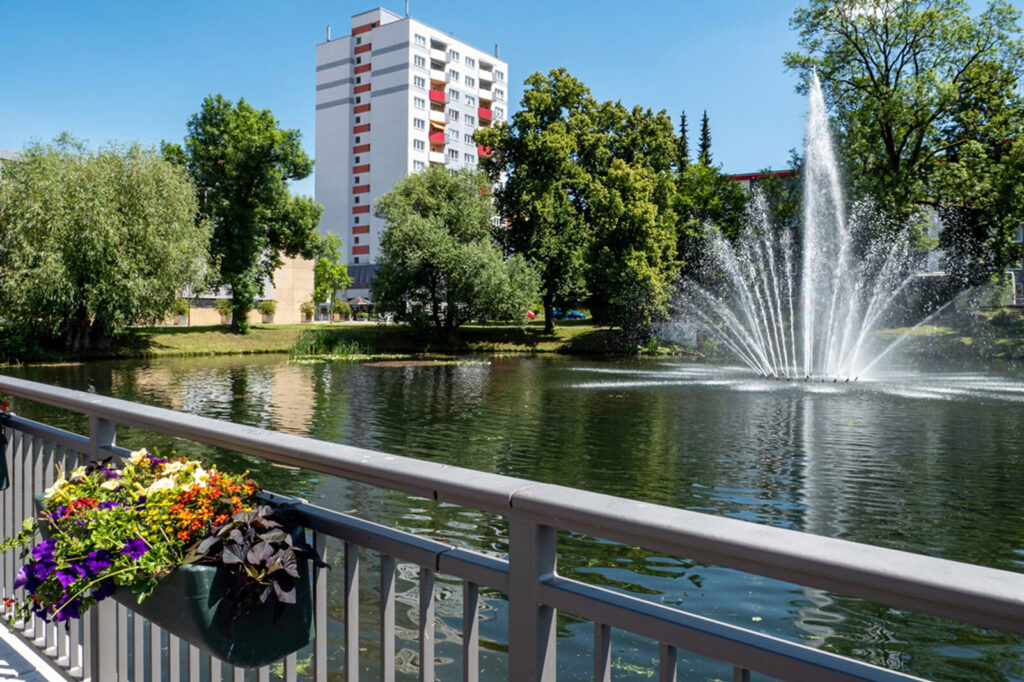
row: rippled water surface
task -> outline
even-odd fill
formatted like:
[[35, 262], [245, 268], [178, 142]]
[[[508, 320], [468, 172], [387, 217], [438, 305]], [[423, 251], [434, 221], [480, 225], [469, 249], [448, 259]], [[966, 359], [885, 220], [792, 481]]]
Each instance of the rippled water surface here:
[[[168, 360], [6, 370], [17, 376], [316, 438], [477, 469], [573, 486], [682, 508], [1018, 571], [1024, 570], [1024, 378], [1011, 369], [891, 371], [868, 381], [844, 383], [789, 382], [759, 379], [746, 370], [669, 361], [590, 362], [557, 358], [486, 359], [455, 365], [415, 366], [336, 363], [297, 365], [276, 357]], [[560, 572], [748, 627], [935, 679], [1024, 680], [1024, 647], [1020, 639], [894, 610], [823, 592], [571, 535], [560, 537]], [[458, 544], [503, 554], [508, 531], [500, 518], [403, 496], [124, 429], [118, 441], [127, 446], [158, 445], [216, 459], [224, 467], [249, 468], [267, 486]], [[439, 581], [439, 676], [458, 680], [461, 589], [458, 582]], [[591, 676], [592, 625], [560, 617], [559, 668], [565, 680]], [[487, 594], [482, 628], [488, 680], [505, 676], [506, 604], [501, 595]], [[617, 631], [613, 640], [613, 674], [623, 679], [645, 678], [655, 673], [657, 649]], [[416, 604], [413, 568], [401, 566], [399, 624], [404, 675], [414, 680]], [[373, 678], [376, 622], [374, 556], [365, 556], [363, 632], [367, 675]], [[729, 668], [697, 658], [683, 658], [679, 673], [698, 679], [729, 678]], [[34, 405], [14, 405], [20, 413], [82, 432], [85, 421]], [[332, 574], [332, 608], [340, 619], [340, 570]]]

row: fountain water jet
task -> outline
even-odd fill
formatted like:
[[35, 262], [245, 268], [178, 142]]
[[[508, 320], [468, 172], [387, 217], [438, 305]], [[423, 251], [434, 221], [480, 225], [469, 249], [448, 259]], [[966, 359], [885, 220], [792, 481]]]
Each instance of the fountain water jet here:
[[743, 362], [764, 376], [794, 378], [851, 378], [874, 366], [900, 339], [878, 352], [871, 348], [871, 330], [883, 319], [912, 278], [908, 273], [909, 251], [905, 240], [877, 241], [859, 249], [855, 238], [868, 234], [876, 219], [868, 204], [860, 204], [847, 213], [820, 83], [815, 73], [810, 88], [803, 181], [803, 237], [799, 273], [796, 269], [791, 229], [780, 230], [771, 222], [765, 199], [755, 189], [750, 204], [745, 234], [732, 244], [715, 231], [711, 239], [712, 269], [726, 280], [717, 286], [684, 281], [682, 288], [683, 308]]

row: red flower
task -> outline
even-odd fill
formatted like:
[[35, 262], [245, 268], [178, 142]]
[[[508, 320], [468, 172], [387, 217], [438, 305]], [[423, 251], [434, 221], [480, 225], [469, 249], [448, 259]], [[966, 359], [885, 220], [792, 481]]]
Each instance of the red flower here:
[[0, 401], [0, 411], [8, 411], [10, 406], [10, 403], [6, 401]]

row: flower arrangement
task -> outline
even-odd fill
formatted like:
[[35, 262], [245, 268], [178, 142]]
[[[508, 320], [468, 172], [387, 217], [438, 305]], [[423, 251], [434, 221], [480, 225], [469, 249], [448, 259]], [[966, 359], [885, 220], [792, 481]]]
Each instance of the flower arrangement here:
[[[285, 604], [295, 603], [295, 587], [303, 575], [296, 569], [300, 561], [310, 557], [323, 566], [298, 532], [288, 510], [259, 504], [259, 486], [244, 476], [228, 474], [190, 459], [163, 459], [144, 450], [132, 453], [122, 468], [113, 467], [108, 460], [79, 467], [56, 481], [42, 496], [38, 518], [27, 520], [22, 532], [4, 542], [3, 550], [18, 546], [24, 561], [13, 586], [26, 589], [26, 597], [16, 604], [15, 617], [26, 617], [30, 612], [44, 619], [59, 622], [79, 617], [92, 605], [117, 593], [132, 592], [139, 604], [172, 572], [184, 564], [206, 564], [230, 573], [218, 620], [230, 639], [232, 622], [241, 615], [245, 604], [275, 604], [275, 620]], [[38, 529], [43, 541], [34, 541]]]

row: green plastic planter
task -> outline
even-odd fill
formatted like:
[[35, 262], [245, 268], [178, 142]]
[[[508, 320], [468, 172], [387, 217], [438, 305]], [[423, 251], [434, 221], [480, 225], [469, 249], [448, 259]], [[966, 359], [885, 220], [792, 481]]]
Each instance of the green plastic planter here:
[[[140, 604], [135, 593], [120, 586], [112, 596], [118, 602], [188, 643], [231, 665], [239, 667], [258, 667], [270, 664], [304, 647], [312, 641], [314, 634], [313, 610], [308, 561], [299, 561], [298, 566], [299, 577], [296, 583], [296, 604], [286, 604], [276, 624], [273, 619], [274, 607], [271, 603], [245, 607], [234, 623], [230, 640], [218, 623], [217, 612], [230, 579], [228, 571], [219, 567], [199, 565], [181, 565], [161, 580], [153, 591]], [[42, 495], [35, 497], [37, 511], [43, 508]], [[301, 537], [305, 530], [298, 528], [293, 531], [294, 537]]]

